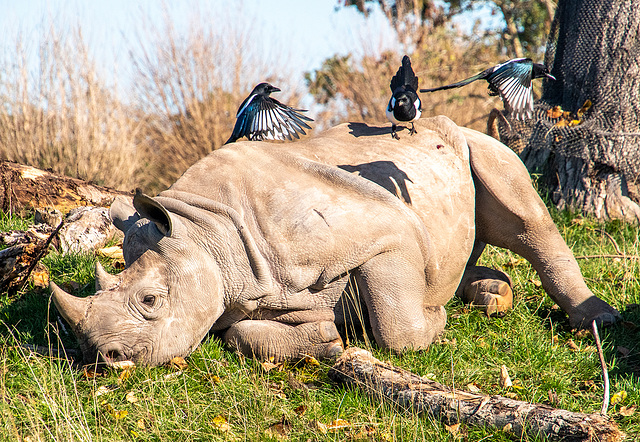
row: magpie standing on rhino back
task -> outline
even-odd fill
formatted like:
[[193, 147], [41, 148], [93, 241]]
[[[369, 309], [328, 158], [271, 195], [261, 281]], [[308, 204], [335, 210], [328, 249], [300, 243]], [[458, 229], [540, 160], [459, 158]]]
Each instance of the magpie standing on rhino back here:
[[397, 125], [403, 123], [411, 123], [410, 135], [416, 133], [414, 122], [420, 118], [421, 114], [421, 102], [417, 94], [418, 84], [418, 79], [412, 70], [410, 58], [406, 54], [402, 60], [402, 64], [391, 81], [390, 88], [393, 93], [386, 110], [386, 116], [392, 124], [392, 138], [400, 139], [396, 132]]

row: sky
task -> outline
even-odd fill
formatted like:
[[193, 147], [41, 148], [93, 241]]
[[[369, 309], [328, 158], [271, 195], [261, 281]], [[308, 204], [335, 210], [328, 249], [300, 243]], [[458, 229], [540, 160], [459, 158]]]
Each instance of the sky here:
[[[320, 67], [323, 60], [335, 54], [376, 54], [388, 49], [403, 51], [383, 15], [375, 10], [367, 19], [353, 8], [336, 8], [338, 0], [178, 0], [168, 1], [150, 0], [0, 0], [0, 27], [3, 31], [3, 37], [0, 41], [0, 50], [7, 51], [10, 58], [15, 35], [20, 35], [27, 41], [37, 40], [47, 19], [51, 18], [62, 28], [80, 23], [86, 40], [94, 56], [106, 66], [125, 66], [129, 63], [127, 45], [133, 39], [147, 38], [139, 30], [146, 24], [161, 30], [166, 11], [178, 32], [187, 30], [195, 12], [202, 20], [209, 20], [214, 28], [225, 29], [229, 23], [242, 24], [247, 31], [254, 48], [275, 59], [274, 66], [284, 61], [291, 74], [302, 78], [303, 73]], [[460, 18], [461, 27], [474, 21], [477, 17]], [[487, 13], [478, 15], [485, 20], [491, 20]], [[33, 51], [32, 57], [37, 57], [37, 51]]]

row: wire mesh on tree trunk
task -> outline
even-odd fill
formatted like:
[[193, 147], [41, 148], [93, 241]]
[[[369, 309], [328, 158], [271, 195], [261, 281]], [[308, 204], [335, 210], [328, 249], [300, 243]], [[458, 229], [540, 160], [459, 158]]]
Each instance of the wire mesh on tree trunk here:
[[[545, 61], [557, 81], [544, 81], [542, 99], [537, 102], [533, 119], [521, 122], [500, 117], [499, 131], [501, 140], [518, 152], [530, 171], [542, 174], [543, 182], [551, 192], [552, 201], [561, 208], [566, 207], [583, 210], [602, 218], [622, 218], [636, 221], [640, 220], [638, 185], [640, 181], [640, 38], [640, 8], [632, 1], [610, 0], [560, 0], [549, 37]], [[593, 105], [582, 115], [578, 115], [579, 109], [589, 102]]]

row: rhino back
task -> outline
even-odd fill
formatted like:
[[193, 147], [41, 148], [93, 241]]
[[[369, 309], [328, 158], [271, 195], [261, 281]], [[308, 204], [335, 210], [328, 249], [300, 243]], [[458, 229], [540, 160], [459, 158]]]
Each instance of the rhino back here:
[[[430, 285], [430, 299], [445, 303], [455, 291], [472, 248], [474, 237], [474, 192], [465, 140], [455, 125], [447, 119], [437, 118], [417, 124], [419, 134], [411, 137], [405, 134], [400, 141], [391, 139], [387, 128], [377, 128], [355, 123], [340, 125], [315, 138], [295, 143], [240, 142], [221, 148], [194, 165], [172, 186], [173, 190], [188, 191], [227, 204], [239, 212], [248, 225], [265, 257], [274, 264], [275, 278], [296, 290], [318, 277], [318, 272], [343, 273], [358, 262], [377, 241], [404, 222], [420, 230], [429, 251], [422, 244]], [[349, 182], [341, 172], [319, 174], [317, 164], [333, 166], [357, 176]], [[327, 270], [332, 262], [337, 268]]]

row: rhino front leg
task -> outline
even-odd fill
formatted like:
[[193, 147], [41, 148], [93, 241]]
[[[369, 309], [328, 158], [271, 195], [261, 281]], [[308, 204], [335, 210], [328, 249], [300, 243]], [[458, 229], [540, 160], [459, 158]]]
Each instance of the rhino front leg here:
[[372, 331], [378, 345], [399, 352], [408, 349], [425, 349], [442, 333], [446, 324], [446, 311], [442, 305], [429, 305], [423, 260], [422, 256], [411, 260], [411, 256], [397, 251], [377, 255], [359, 267], [356, 276], [358, 289], [366, 304], [368, 310]]
[[311, 322], [294, 325], [268, 320], [250, 320], [246, 319], [239, 322], [230, 327], [225, 334], [224, 339], [226, 343], [235, 348], [243, 354], [261, 360], [271, 360], [278, 362], [290, 359], [297, 359], [308, 355], [317, 358], [331, 358], [343, 352], [343, 344], [334, 322], [328, 321]]
[[464, 275], [456, 292], [456, 296], [466, 303], [473, 307], [481, 309], [489, 316], [506, 312], [512, 308], [513, 304], [513, 297], [512, 284], [510, 278], [504, 273], [497, 270], [482, 266], [471, 265], [466, 267]]

